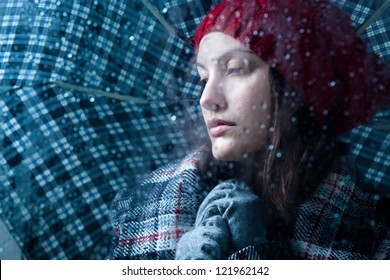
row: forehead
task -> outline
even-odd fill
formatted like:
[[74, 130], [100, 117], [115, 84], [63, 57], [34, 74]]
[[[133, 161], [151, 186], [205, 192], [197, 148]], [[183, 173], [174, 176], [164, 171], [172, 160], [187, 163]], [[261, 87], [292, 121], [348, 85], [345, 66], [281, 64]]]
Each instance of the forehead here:
[[200, 63], [207, 63], [205, 62], [218, 59], [219, 57], [231, 52], [244, 53], [250, 52], [250, 49], [244, 45], [239, 41], [230, 36], [220, 32], [213, 32], [204, 36], [200, 42], [197, 57], [197, 61]]

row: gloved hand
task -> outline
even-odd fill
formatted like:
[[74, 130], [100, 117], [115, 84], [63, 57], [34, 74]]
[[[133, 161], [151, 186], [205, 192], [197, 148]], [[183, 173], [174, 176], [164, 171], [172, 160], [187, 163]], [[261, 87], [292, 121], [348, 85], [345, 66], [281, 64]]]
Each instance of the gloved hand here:
[[261, 202], [260, 198], [253, 194], [249, 186], [243, 183], [233, 180], [229, 180], [218, 185], [210, 192], [200, 206], [197, 215], [195, 223], [195, 228], [182, 236], [177, 245], [176, 252], [176, 259], [226, 259], [229, 253], [237, 251], [247, 246], [266, 241], [266, 232], [264, 224], [261, 217]]

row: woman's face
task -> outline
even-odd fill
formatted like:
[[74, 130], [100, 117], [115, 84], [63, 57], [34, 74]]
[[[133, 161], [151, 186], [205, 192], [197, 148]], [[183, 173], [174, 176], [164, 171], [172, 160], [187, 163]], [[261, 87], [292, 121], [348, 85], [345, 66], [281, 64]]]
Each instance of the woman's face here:
[[205, 86], [200, 101], [203, 116], [212, 145], [212, 152], [214, 157], [219, 160], [234, 161], [242, 162], [264, 148], [268, 139], [271, 116], [271, 92], [269, 78], [269, 66], [261, 59], [239, 41], [230, 36], [220, 32], [212, 32], [203, 37], [200, 43], [197, 58], [197, 67], [201, 80], [205, 82]]

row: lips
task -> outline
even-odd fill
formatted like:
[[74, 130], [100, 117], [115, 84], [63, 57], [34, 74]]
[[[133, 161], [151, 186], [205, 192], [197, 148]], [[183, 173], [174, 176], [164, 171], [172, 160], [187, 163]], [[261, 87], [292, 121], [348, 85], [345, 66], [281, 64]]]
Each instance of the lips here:
[[232, 128], [232, 127], [236, 125], [234, 122], [232, 122], [220, 119], [212, 119], [206, 123], [210, 134], [213, 137], [218, 137], [222, 135], [228, 130]]

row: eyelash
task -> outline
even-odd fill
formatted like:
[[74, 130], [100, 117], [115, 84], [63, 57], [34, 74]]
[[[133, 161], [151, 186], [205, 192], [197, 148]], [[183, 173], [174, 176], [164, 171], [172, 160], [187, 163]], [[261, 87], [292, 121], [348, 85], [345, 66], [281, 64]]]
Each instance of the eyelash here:
[[235, 68], [231, 68], [229, 69], [228, 67], [227, 71], [226, 71], [228, 75], [239, 75], [244, 73], [244, 68], [242, 67], [233, 67]]
[[[245, 67], [233, 67], [231, 68], [227, 68], [226, 70], [226, 74], [229, 75], [240, 75], [245, 73]], [[202, 78], [204, 79], [200, 79], [199, 82], [204, 88], [208, 81], [208, 78]]]

